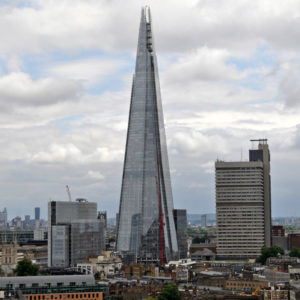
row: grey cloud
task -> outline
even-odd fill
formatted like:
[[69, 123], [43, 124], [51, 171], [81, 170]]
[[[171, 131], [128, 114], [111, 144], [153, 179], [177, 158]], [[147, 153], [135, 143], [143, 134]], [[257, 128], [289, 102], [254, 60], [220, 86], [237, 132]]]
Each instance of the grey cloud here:
[[[258, 45], [267, 44], [283, 49], [299, 49], [300, 43], [298, 38], [300, 29], [299, 18], [297, 18], [300, 8], [298, 3], [285, 1], [281, 3], [267, 0], [263, 1], [225, 1], [221, 5], [219, 1], [200, 1], [198, 7], [189, 3], [167, 0], [169, 1], [151, 3], [155, 31], [160, 51], [185, 52], [206, 45], [215, 48], [228, 48], [246, 51]], [[25, 53], [38, 52], [53, 49], [69, 51], [80, 48], [91, 49], [99, 48], [108, 51], [135, 50], [136, 35], [139, 19], [135, 16], [139, 16], [141, 6], [141, 2], [137, 0], [123, 2], [117, 1], [84, 1], [80, 0], [56, 1], [37, 1], [31, 1], [32, 7], [8, 9], [1, 9], [0, 33], [1, 35], [0, 48], [2, 52]]]
[[285, 73], [279, 84], [279, 88], [283, 96], [285, 103], [288, 107], [292, 107], [299, 106], [300, 104], [300, 65], [298, 64], [293, 64], [288, 67], [288, 69]]
[[15, 73], [11, 73], [0, 77], [0, 104], [4, 106], [13, 106], [17, 104], [21, 106], [34, 106], [54, 104], [58, 102], [73, 99], [71, 100], [76, 100], [84, 90], [81, 83], [71, 80], [64, 79], [62, 80], [58, 80], [51, 78], [45, 78], [34, 80], [26, 73], [19, 72]]

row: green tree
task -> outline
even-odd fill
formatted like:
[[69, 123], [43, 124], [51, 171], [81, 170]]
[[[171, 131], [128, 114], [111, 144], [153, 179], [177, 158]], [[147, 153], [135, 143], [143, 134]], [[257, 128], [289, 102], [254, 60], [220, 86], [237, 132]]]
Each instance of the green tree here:
[[210, 240], [208, 237], [208, 235], [206, 231], [202, 237], [198, 237], [200, 236], [194, 238], [192, 241], [193, 244], [204, 243], [207, 241], [209, 242]]
[[271, 247], [263, 247], [261, 250], [261, 255], [257, 258], [257, 262], [263, 263], [264, 265], [267, 259], [267, 258], [271, 257], [275, 257], [279, 254], [283, 255], [284, 254], [284, 250], [280, 247], [275, 245]]
[[180, 300], [180, 295], [178, 289], [179, 288], [175, 285], [168, 285], [164, 287], [163, 291], [159, 294], [158, 299], [159, 300]]
[[39, 267], [36, 265], [32, 264], [32, 262], [28, 259], [24, 259], [20, 261], [19, 261], [15, 270], [15, 271], [17, 274], [17, 276], [34, 276], [38, 275]]
[[296, 257], [300, 258], [300, 248], [294, 247], [293, 246], [289, 254], [290, 257]]

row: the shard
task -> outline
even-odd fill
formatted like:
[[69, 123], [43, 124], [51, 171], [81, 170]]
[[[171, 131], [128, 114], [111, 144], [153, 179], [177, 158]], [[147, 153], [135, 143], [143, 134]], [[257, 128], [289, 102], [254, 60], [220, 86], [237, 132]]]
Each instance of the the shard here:
[[158, 73], [157, 62], [153, 40], [151, 20], [149, 7], [143, 7], [140, 24], [135, 73], [133, 80], [126, 146], [117, 230], [117, 250], [132, 253], [138, 262], [163, 263], [178, 256], [178, 247], [173, 212], [173, 202], [165, 132]]

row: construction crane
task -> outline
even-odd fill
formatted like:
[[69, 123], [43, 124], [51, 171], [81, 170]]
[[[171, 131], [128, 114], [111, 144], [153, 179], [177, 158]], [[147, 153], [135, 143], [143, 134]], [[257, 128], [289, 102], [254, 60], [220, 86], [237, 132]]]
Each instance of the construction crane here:
[[162, 211], [161, 199], [160, 195], [160, 191], [158, 183], [157, 176], [155, 176], [156, 184], [156, 188], [158, 200], [159, 216], [159, 227], [160, 237], [159, 241], [160, 245], [159, 244], [160, 252], [160, 264], [163, 265], [164, 261], [164, 232], [163, 228], [164, 224], [164, 215]]
[[72, 200], [69, 186], [67, 185], [66, 184], [66, 188], [68, 196], [69, 202], [72, 202]]

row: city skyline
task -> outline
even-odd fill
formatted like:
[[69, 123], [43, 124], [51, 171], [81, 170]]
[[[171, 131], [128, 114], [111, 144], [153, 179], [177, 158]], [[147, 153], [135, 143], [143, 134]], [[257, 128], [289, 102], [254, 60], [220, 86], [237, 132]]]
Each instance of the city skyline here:
[[50, 1], [31, 0], [25, 3], [21, 1], [3, 2], [0, 7], [2, 37], [0, 43], [0, 119], [1, 141], [0, 160], [1, 164], [0, 181], [2, 209], [7, 206], [9, 218], [29, 213], [28, 207], [41, 207], [41, 217], [45, 219], [48, 200], [67, 200], [65, 185], [69, 184], [73, 199], [83, 197], [98, 204], [100, 210], [106, 210], [111, 218], [118, 209], [129, 105], [131, 78], [134, 67], [139, 12], [143, 4], [150, 4], [156, 37], [168, 147], [175, 208], [186, 208], [188, 212], [207, 213], [215, 211], [214, 166], [215, 159], [234, 160], [239, 156], [246, 160], [251, 138], [267, 137], [272, 155], [272, 216], [300, 216], [298, 200], [299, 154], [299, 126], [300, 114], [297, 83], [300, 76], [299, 42], [297, 36], [299, 6], [292, 1], [281, 3], [277, 1], [226, 2], [221, 4], [217, 1], [192, 1], [186, 4], [179, 1], [167, 1], [163, 3], [131, 1], [124, 3], [100, 1]]

